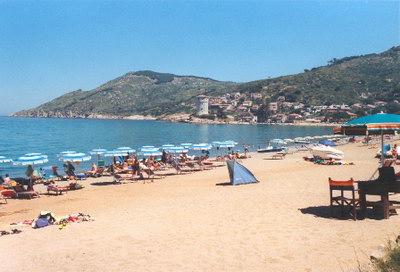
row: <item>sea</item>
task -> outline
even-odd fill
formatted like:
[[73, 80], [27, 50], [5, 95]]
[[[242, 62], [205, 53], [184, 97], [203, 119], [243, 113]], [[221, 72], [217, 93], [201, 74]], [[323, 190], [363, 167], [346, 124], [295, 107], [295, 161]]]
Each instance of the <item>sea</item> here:
[[[33, 166], [37, 170], [46, 166], [54, 165], [59, 167], [59, 172], [63, 173], [63, 162], [59, 161], [58, 154], [63, 151], [74, 151], [88, 153], [91, 149], [102, 148], [109, 150], [127, 146], [138, 150], [141, 146], [146, 145], [160, 146], [164, 144], [199, 143], [209, 143], [216, 141], [233, 140], [239, 144], [233, 149], [242, 152], [244, 145], [250, 146], [250, 151], [255, 151], [259, 147], [265, 147], [269, 140], [277, 138], [291, 138], [332, 134], [332, 127], [320, 126], [302, 126], [261, 125], [206, 124], [177, 123], [149, 120], [115, 120], [81, 119], [37, 118], [7, 117], [0, 117], [0, 155], [6, 156], [15, 159], [27, 153], [40, 153], [48, 155], [49, 163]], [[11, 177], [23, 177], [27, 166], [15, 166], [11, 163], [1, 163], [0, 168], [0, 175], [10, 174]], [[93, 155], [92, 161], [84, 162], [76, 166], [77, 171], [88, 170], [92, 162], [97, 162], [97, 156]], [[228, 151], [225, 149], [210, 149], [211, 156], [220, 155]], [[189, 151], [189, 155], [200, 155], [199, 151]], [[105, 158], [106, 162], [111, 162], [111, 158]]]

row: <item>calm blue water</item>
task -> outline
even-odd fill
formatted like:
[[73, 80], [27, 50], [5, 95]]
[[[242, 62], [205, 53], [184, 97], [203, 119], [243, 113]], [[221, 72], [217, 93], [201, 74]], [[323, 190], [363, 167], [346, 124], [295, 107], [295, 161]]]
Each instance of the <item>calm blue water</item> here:
[[[39, 152], [49, 156], [49, 162], [45, 165], [56, 165], [62, 168], [62, 164], [56, 156], [60, 151], [72, 150], [86, 153], [95, 148], [104, 148], [110, 150], [123, 146], [128, 146], [136, 149], [144, 145], [150, 145], [159, 146], [165, 144], [179, 144], [184, 142], [197, 143], [224, 140], [233, 140], [239, 142], [237, 150], [242, 150], [241, 145], [246, 144], [251, 145], [253, 151], [259, 146], [265, 146], [270, 139], [279, 138], [289, 138], [332, 134], [332, 128], [328, 127], [273, 126], [269, 125], [226, 125], [171, 123], [156, 121], [110, 120], [75, 119], [57, 119], [23, 118], [0, 117], [0, 155], [8, 156], [14, 159], [26, 153]], [[0, 164], [1, 174], [9, 173], [13, 176], [23, 176], [26, 167], [7, 164]], [[77, 170], [90, 168], [90, 162], [78, 165]], [[212, 156], [223, 151], [212, 150]], [[96, 155], [92, 158], [96, 161]], [[36, 168], [40, 168], [39, 164]]]

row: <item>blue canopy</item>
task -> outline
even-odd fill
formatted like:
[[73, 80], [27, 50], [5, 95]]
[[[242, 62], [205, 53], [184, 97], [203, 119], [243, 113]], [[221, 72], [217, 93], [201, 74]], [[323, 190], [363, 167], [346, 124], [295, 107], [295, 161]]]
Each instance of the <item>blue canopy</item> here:
[[228, 160], [227, 163], [229, 173], [230, 177], [230, 182], [232, 185], [236, 185], [252, 183], [257, 183], [258, 181], [250, 171], [245, 167], [234, 160]]

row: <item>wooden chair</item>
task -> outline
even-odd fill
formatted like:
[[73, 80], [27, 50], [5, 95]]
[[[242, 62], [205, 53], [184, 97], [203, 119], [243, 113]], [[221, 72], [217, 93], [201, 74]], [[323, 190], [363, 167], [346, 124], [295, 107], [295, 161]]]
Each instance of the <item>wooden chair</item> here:
[[[354, 186], [354, 181], [352, 177], [350, 180], [340, 181], [333, 180], [329, 177], [330, 199], [330, 207], [331, 217], [333, 217], [333, 211], [334, 207], [339, 207], [342, 213], [346, 210], [351, 214], [354, 220], [358, 219], [357, 218], [357, 211], [360, 207], [360, 200], [356, 196], [356, 190]], [[336, 191], [340, 192], [339, 196]]]

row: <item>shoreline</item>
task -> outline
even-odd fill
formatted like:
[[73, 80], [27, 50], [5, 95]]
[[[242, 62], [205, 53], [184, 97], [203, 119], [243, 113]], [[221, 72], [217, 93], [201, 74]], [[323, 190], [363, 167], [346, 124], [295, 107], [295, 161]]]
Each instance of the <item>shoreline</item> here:
[[305, 122], [283, 123], [252, 123], [248, 122], [228, 121], [224, 120], [218, 121], [204, 119], [200, 118], [196, 118], [192, 120], [188, 120], [179, 118], [171, 118], [171, 116], [161, 117], [148, 116], [140, 115], [135, 115], [123, 117], [124, 116], [108, 116], [104, 115], [93, 117], [58, 117], [54, 116], [50, 117], [40, 116], [31, 116], [13, 115], [4, 116], [2, 117], [19, 118], [30, 118], [53, 119], [77, 119], [100, 120], [122, 120], [145, 121], [160, 121], [174, 123], [202, 124], [208, 124], [231, 125], [256, 125], [289, 126], [313, 126], [334, 127], [342, 124], [339, 123], [325, 123]]

